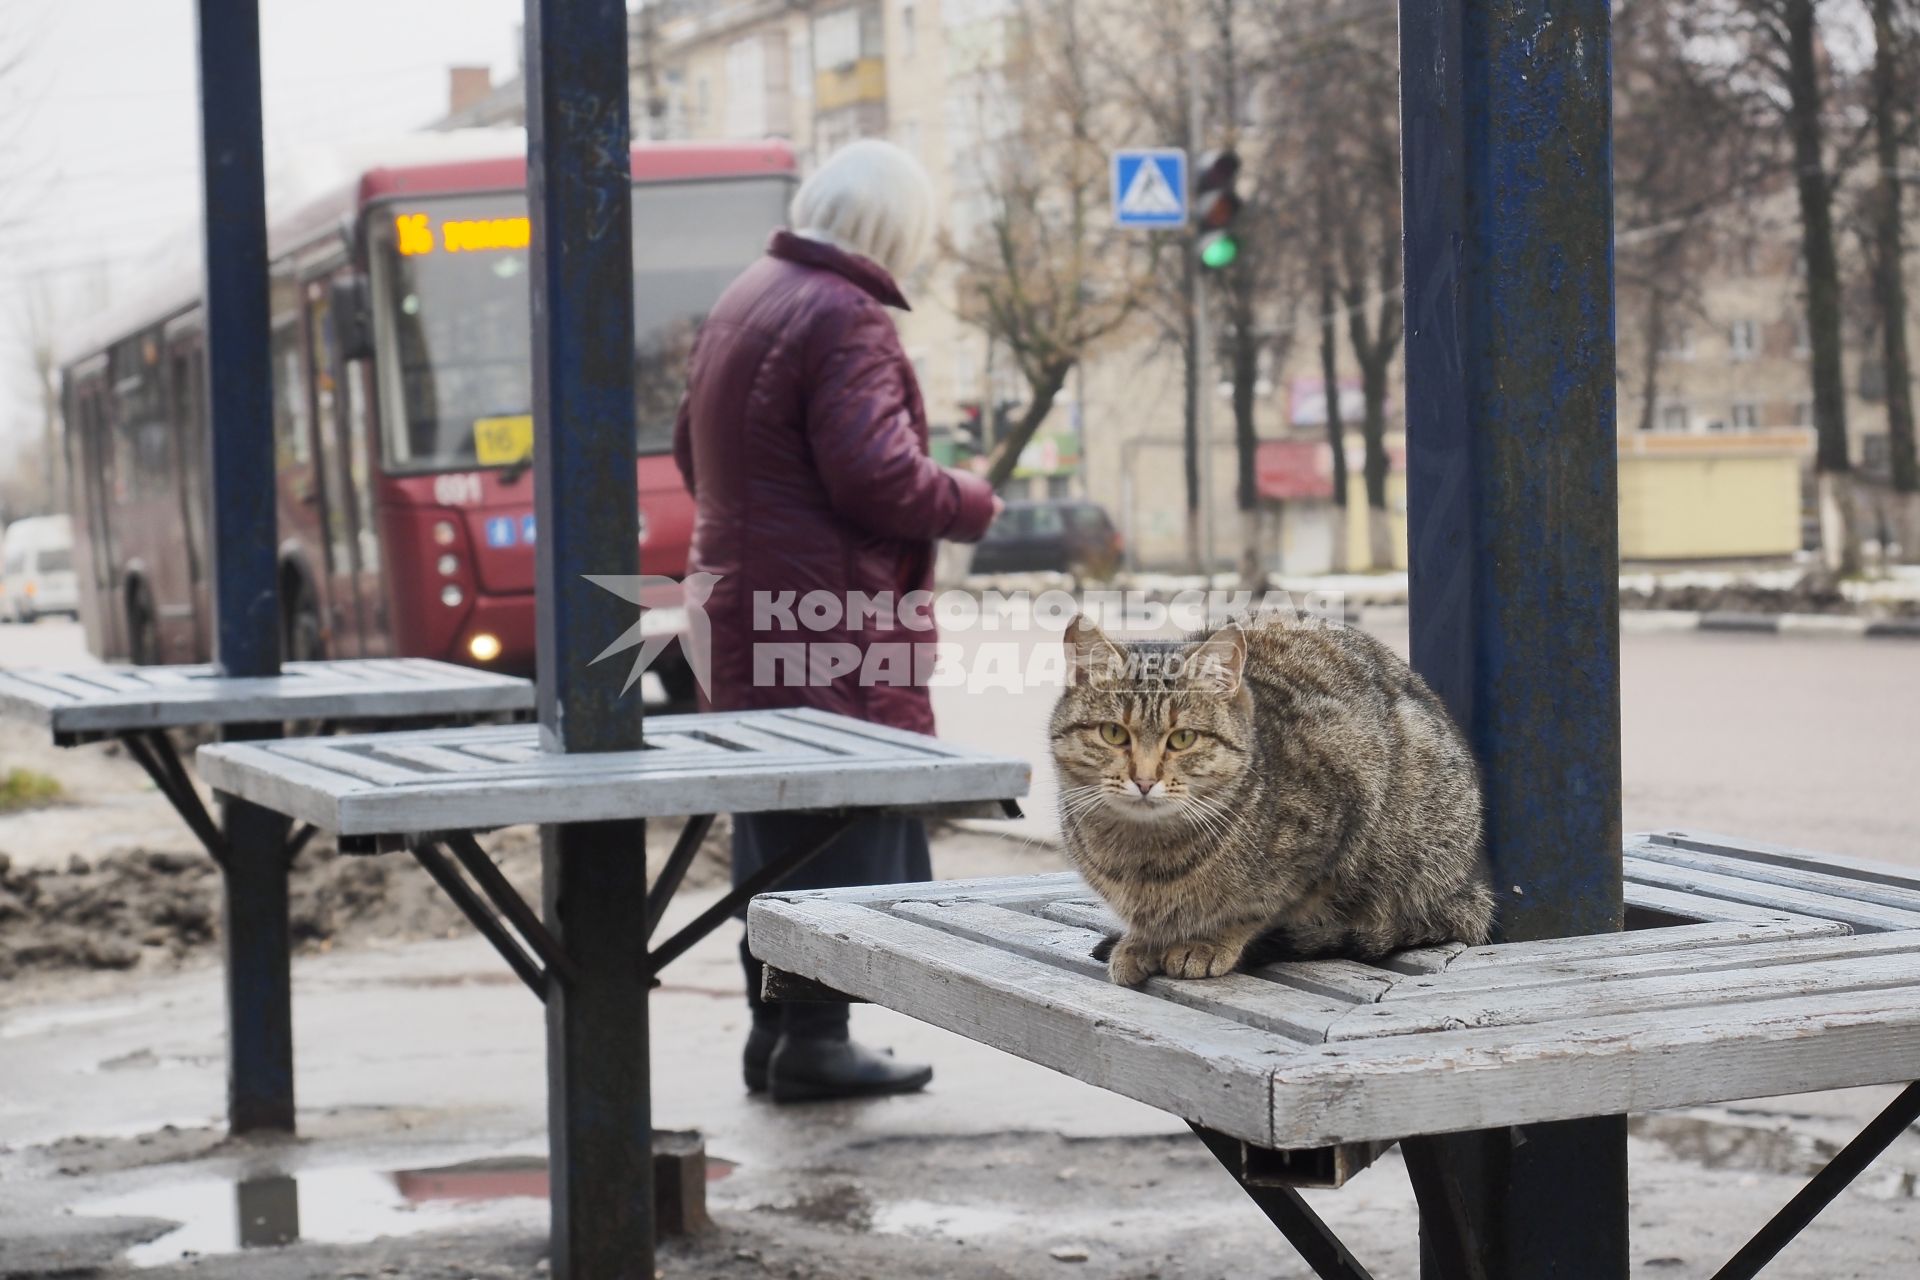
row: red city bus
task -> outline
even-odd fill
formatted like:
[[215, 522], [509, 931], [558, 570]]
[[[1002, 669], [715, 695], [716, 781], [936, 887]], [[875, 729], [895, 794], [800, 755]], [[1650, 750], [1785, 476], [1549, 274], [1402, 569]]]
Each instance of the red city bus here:
[[[366, 166], [350, 184], [271, 226], [272, 348], [284, 653], [289, 658], [423, 656], [530, 674], [534, 639], [529, 256], [523, 154]], [[146, 663], [204, 661], [211, 657], [203, 336], [196, 288], [185, 285], [107, 321], [64, 362], [64, 396], [82, 614], [90, 648], [101, 657]], [[643, 566], [648, 574], [683, 576], [694, 511], [669, 452], [692, 334], [723, 288], [762, 251], [769, 232], [783, 223], [796, 172], [786, 143], [639, 145], [632, 150], [637, 450]], [[474, 139], [439, 134], [407, 145], [473, 154]], [[660, 672], [675, 695], [688, 693], [685, 668], [669, 662]]]

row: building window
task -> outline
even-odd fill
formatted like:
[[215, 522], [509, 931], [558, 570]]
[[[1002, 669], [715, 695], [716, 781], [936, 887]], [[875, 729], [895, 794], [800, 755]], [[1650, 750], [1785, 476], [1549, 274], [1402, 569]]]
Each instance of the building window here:
[[725, 60], [726, 92], [724, 133], [727, 138], [752, 139], [767, 135], [767, 93], [768, 71], [765, 45], [758, 36], [733, 41], [727, 48]]
[[1659, 414], [1659, 426], [1661, 430], [1671, 432], [1688, 432], [1691, 426], [1690, 410], [1685, 404], [1668, 404], [1661, 408]]
[[1810, 329], [1805, 315], [1797, 312], [1794, 317], [1795, 337], [1794, 355], [1799, 358], [1807, 358], [1811, 353]]
[[1741, 431], [1756, 431], [1760, 426], [1758, 406], [1750, 402], [1737, 402], [1731, 406], [1729, 424], [1731, 429]]
[[1694, 350], [1691, 326], [1684, 318], [1673, 318], [1665, 325], [1660, 350], [1661, 357], [1677, 360], [1689, 360], [1693, 358]]
[[922, 139], [920, 125], [917, 116], [907, 115], [900, 120], [898, 126], [898, 142], [902, 148], [915, 156], [919, 156]]
[[815, 20], [813, 35], [815, 67], [817, 71], [832, 71], [851, 67], [860, 60], [862, 49], [860, 12], [857, 7], [846, 7], [821, 15]]
[[1729, 337], [1730, 356], [1736, 360], [1751, 360], [1759, 353], [1758, 324], [1750, 319], [1741, 319], [1733, 322], [1730, 328]]
[[899, 10], [899, 24], [901, 53], [904, 58], [911, 58], [917, 56], [917, 45], [916, 6], [910, 2], [901, 4]]
[[1812, 428], [1815, 424], [1814, 410], [1811, 401], [1803, 401], [1796, 404], [1794, 415], [1794, 425], [1798, 428]]

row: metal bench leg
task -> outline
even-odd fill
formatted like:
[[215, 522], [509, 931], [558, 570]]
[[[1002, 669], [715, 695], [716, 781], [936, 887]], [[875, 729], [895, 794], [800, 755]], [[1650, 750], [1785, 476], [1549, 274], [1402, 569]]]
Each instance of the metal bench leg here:
[[546, 1001], [553, 1269], [556, 1280], [645, 1280], [652, 1276], [654, 1184], [650, 1134], [650, 1099], [645, 920], [647, 896], [643, 821], [575, 824], [542, 829], [546, 926], [576, 969], [571, 980], [550, 983]]
[[823, 836], [810, 845], [805, 845], [768, 864], [651, 952], [645, 959], [646, 973], [650, 978], [721, 925], [754, 896], [773, 889], [828, 848], [864, 815], [865, 811], [847, 812], [827, 828]]
[[1448, 1176], [1441, 1144], [1434, 1138], [1403, 1139], [1401, 1149], [1419, 1208], [1424, 1274], [1435, 1280], [1487, 1280], [1459, 1181]]
[[180, 816], [216, 863], [224, 868], [228, 861], [226, 840], [195, 789], [166, 732], [154, 730], [119, 735], [122, 744]]
[[1315, 1214], [1297, 1191], [1290, 1187], [1248, 1184], [1239, 1174], [1238, 1144], [1234, 1140], [1195, 1124], [1192, 1129], [1261, 1211], [1265, 1213], [1322, 1280], [1372, 1280], [1369, 1272], [1359, 1263], [1329, 1227]]
[[1751, 1280], [1890, 1145], [1920, 1117], [1920, 1082], [1910, 1085], [1794, 1197], [1715, 1275], [1714, 1280]]
[[[121, 740], [223, 872], [222, 937], [225, 959], [229, 1054], [228, 1120], [231, 1133], [291, 1133], [295, 1130], [290, 970], [289, 865], [298, 847], [290, 838], [288, 818], [242, 801], [229, 801], [224, 808], [224, 831], [207, 809], [165, 731], [155, 730], [121, 735]], [[228, 740], [242, 739], [249, 731], [235, 728], [225, 735]], [[257, 731], [270, 736], [274, 728]]]
[[229, 1047], [228, 1120], [232, 1133], [295, 1132], [291, 1004], [288, 863], [285, 852], [290, 821], [284, 816], [243, 801], [231, 800], [225, 805], [225, 833], [231, 855], [224, 869], [223, 935]]

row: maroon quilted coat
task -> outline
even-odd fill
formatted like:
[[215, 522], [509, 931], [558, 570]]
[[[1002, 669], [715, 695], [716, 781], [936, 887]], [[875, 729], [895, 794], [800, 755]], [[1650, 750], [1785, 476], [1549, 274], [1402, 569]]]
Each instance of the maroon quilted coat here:
[[[918, 385], [885, 307], [907, 308], [892, 277], [870, 260], [782, 231], [773, 236], [766, 255], [731, 284], [708, 316], [692, 350], [687, 393], [675, 424], [675, 457], [697, 507], [689, 569], [720, 575], [706, 606], [713, 641], [709, 704], [717, 709], [811, 706], [913, 731], [933, 732], [928, 691], [913, 679], [913, 649], [929, 654], [934, 632], [924, 596], [896, 615], [846, 610], [850, 592], [899, 601], [909, 592], [931, 590], [935, 540], [977, 541], [992, 520], [994, 495], [982, 480], [940, 467], [927, 456], [928, 430]], [[810, 614], [797, 603], [810, 592], [826, 593]], [[811, 673], [788, 660], [805, 652]]]

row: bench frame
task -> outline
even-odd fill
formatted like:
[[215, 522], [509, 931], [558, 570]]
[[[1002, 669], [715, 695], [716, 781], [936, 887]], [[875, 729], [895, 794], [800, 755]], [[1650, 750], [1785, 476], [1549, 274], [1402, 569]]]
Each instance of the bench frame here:
[[[1288, 1149], [1270, 1140], [1332, 1098], [1313, 1083], [1312, 1047], [1325, 1035], [1329, 1046], [1381, 1046], [1391, 1058], [1418, 1056], [1422, 1022], [1404, 1015], [1452, 999], [1464, 1010], [1513, 1004], [1512, 1023], [1524, 1034], [1529, 999], [1578, 1025], [1587, 1011], [1632, 999], [1604, 992], [1607, 981], [1672, 988], [1643, 1014], [1611, 1017], [1619, 1039], [1634, 1038], [1633, 1021], [1682, 1026], [1727, 988], [1800, 983], [1781, 967], [1851, 965], [1834, 989], [1870, 1003], [1876, 984], [1906, 987], [1920, 959], [1920, 881], [1901, 869], [1710, 836], [1664, 831], [1626, 841], [1628, 934], [1523, 944], [1528, 960], [1501, 956], [1507, 947], [1443, 947], [1399, 953], [1372, 967], [1339, 960], [1278, 965], [1233, 979], [1183, 983], [1156, 977], [1141, 992], [1114, 993], [1087, 950], [1118, 923], [1073, 874], [768, 895], [751, 911], [750, 938], [765, 967], [766, 999], [870, 999], [1181, 1115], [1228, 1173], [1321, 1277], [1363, 1280], [1367, 1269], [1299, 1194], [1299, 1187], [1338, 1187], [1394, 1144], [1382, 1121], [1330, 1146]], [[1427, 1131], [1398, 1138], [1418, 1205], [1430, 1280], [1486, 1280], [1494, 1275], [1445, 1145], [1455, 1134]], [[1920, 1083], [1911, 1083], [1716, 1273], [1716, 1280], [1755, 1276], [1920, 1115]], [[1886, 1041], [1875, 1059], [1805, 1077], [1811, 1088], [1886, 1082], [1912, 1055]], [[1753, 1084], [1792, 1085], [1779, 1054], [1770, 1079], [1753, 1076], [1740, 1092], [1686, 1094], [1685, 1083], [1649, 1086], [1653, 1107], [1752, 1095]], [[1235, 1101], [1264, 1070], [1272, 1070], [1272, 1119]], [[1486, 1066], [1500, 1066], [1501, 1031], [1480, 1030], [1440, 1035], [1471, 1039]], [[1506, 1115], [1563, 1117], [1525, 1123], [1582, 1123], [1566, 1109], [1508, 1102]], [[1785, 1041], [1818, 1045], [1821, 1025], [1780, 1018]], [[1401, 1021], [1402, 1034], [1373, 1035], [1353, 1015], [1370, 1011]], [[1739, 1025], [1767, 1025], [1772, 1007], [1758, 994], [1726, 1011], [1756, 1010]], [[1295, 1055], [1263, 1069], [1262, 1037]], [[1218, 1083], [1175, 1077], [1205, 1061], [1221, 1075]], [[1688, 1047], [1695, 1058], [1723, 1042], [1710, 1037]], [[1817, 1007], [1819, 987], [1786, 1003]], [[1553, 1044], [1547, 1028], [1518, 1046]], [[1283, 1111], [1284, 1093], [1307, 1089]], [[1478, 1123], [1501, 1125], [1497, 1107]]]

